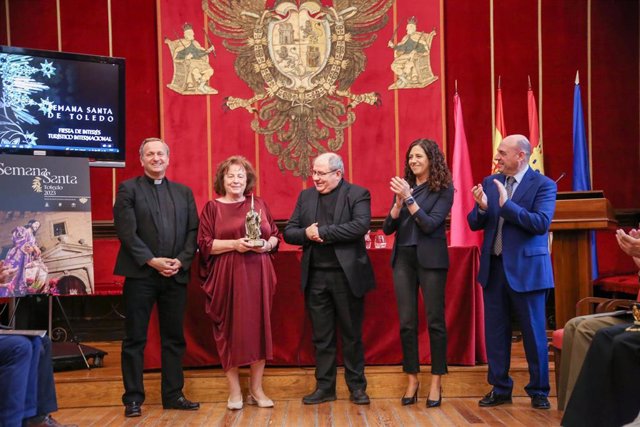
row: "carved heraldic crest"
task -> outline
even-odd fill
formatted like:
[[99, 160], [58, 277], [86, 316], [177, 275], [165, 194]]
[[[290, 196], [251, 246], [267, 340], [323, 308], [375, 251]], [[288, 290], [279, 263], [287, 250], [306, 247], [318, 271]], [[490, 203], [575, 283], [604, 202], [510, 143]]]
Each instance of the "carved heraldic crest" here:
[[253, 98], [245, 99], [231, 96], [225, 99], [225, 107], [229, 109], [243, 108], [258, 115], [251, 123], [252, 130], [264, 136], [267, 150], [278, 157], [278, 166], [283, 171], [288, 170], [304, 178], [310, 176], [310, 159], [323, 152], [339, 150], [344, 142], [344, 129], [354, 123], [356, 116], [353, 110], [360, 103], [379, 105], [379, 95], [374, 92], [355, 94], [349, 88], [366, 67], [364, 50], [376, 40], [375, 32], [383, 28], [388, 19], [386, 13], [393, 0], [335, 0], [330, 7], [314, 0], [290, 1], [276, 1], [273, 8], [267, 9], [265, 0], [203, 0], [203, 10], [210, 21], [209, 28], [212, 33], [224, 39], [225, 48], [236, 55], [235, 70], [238, 76], [247, 83], [254, 93]]

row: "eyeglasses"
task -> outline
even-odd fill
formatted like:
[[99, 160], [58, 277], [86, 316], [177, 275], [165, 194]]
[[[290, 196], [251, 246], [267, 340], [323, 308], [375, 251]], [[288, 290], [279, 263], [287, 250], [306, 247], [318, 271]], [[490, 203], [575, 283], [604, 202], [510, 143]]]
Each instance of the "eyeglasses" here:
[[312, 172], [312, 176], [316, 176], [321, 178], [333, 173], [337, 172], [339, 170], [333, 170], [326, 172], [321, 172], [313, 170]]

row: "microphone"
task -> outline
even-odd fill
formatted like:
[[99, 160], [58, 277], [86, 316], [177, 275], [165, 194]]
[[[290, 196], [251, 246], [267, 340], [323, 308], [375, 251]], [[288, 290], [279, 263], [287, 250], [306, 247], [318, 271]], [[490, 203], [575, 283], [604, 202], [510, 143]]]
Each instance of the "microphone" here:
[[566, 176], [566, 172], [562, 172], [560, 175], [555, 181], [556, 184], [562, 179]]

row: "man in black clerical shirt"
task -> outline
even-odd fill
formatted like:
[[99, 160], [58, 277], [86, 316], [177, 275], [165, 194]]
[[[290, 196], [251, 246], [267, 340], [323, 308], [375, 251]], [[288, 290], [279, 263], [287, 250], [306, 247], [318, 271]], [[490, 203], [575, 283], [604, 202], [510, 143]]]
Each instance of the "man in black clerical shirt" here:
[[159, 138], [148, 138], [143, 141], [140, 148], [140, 159], [145, 175], [122, 182], [119, 186], [113, 211], [115, 227], [121, 246], [116, 262], [114, 273], [125, 277], [123, 296], [125, 307], [125, 338], [122, 344], [122, 369], [125, 392], [122, 398], [125, 408], [125, 417], [141, 416], [141, 406], [145, 398], [143, 382], [143, 358], [147, 337], [147, 329], [152, 308], [157, 302], [162, 356], [162, 370], [161, 391], [163, 407], [167, 409], [196, 410], [200, 404], [187, 400], [182, 393], [184, 382], [182, 367], [182, 358], [186, 347], [183, 331], [183, 320], [187, 295], [186, 288], [189, 277], [188, 271], [196, 250], [196, 238], [198, 227], [198, 215], [192, 191], [184, 185], [167, 180], [165, 173], [169, 163], [169, 146]]
[[364, 237], [369, 228], [371, 216], [369, 190], [347, 182], [343, 179], [344, 167], [341, 157], [334, 153], [326, 153], [317, 157], [313, 164], [313, 179], [315, 187], [301, 191], [294, 211], [284, 231], [285, 242], [303, 246], [302, 269], [302, 285], [305, 296], [305, 305], [312, 322], [313, 340], [316, 351], [316, 390], [302, 399], [306, 405], [336, 400], [336, 317], [339, 323], [342, 339], [346, 382], [350, 391], [350, 400], [357, 404], [369, 404], [369, 398], [366, 393], [366, 381], [364, 373], [364, 351], [361, 339], [364, 303], [364, 294], [374, 287], [373, 270], [365, 248]]

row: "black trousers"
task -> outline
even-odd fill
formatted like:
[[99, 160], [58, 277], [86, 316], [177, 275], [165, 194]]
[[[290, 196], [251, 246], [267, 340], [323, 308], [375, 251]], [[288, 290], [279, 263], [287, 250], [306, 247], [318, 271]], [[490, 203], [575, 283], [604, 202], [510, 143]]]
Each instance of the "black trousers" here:
[[312, 337], [316, 352], [316, 368], [315, 375], [318, 389], [335, 391], [336, 385], [336, 318], [341, 333], [346, 382], [350, 390], [365, 389], [367, 385], [364, 373], [364, 351], [362, 341], [362, 327], [364, 303], [364, 297], [356, 298], [351, 291], [346, 277], [341, 269], [329, 270], [322, 270], [312, 269], [305, 293], [305, 304], [311, 319], [313, 332]]
[[640, 409], [640, 399], [638, 395], [638, 386], [640, 379], [640, 332], [625, 331], [632, 324], [622, 324], [601, 329], [596, 333], [587, 354], [564, 414], [561, 425], [566, 426], [594, 427], [621, 426], [630, 423], [638, 416]]
[[403, 371], [407, 373], [416, 373], [420, 372], [418, 337], [418, 289], [422, 292], [429, 334], [432, 363], [431, 368], [431, 374], [442, 375], [448, 373], [446, 360], [447, 344], [447, 337], [445, 319], [445, 289], [448, 269], [424, 269], [419, 265], [415, 246], [405, 247], [399, 246], [393, 271], [394, 285], [398, 309], [400, 325], [400, 334], [403, 352]]
[[142, 279], [127, 278], [124, 283], [123, 296], [125, 307], [125, 337], [122, 344], [121, 361], [125, 392], [122, 397], [123, 403], [144, 402], [145, 398], [143, 379], [144, 350], [146, 345], [149, 320], [153, 306], [157, 303], [161, 344], [161, 394], [163, 404], [171, 404], [181, 396], [184, 383], [182, 360], [186, 346], [183, 331], [183, 321], [187, 295], [186, 285], [177, 283], [174, 279], [155, 274], [151, 277]]

